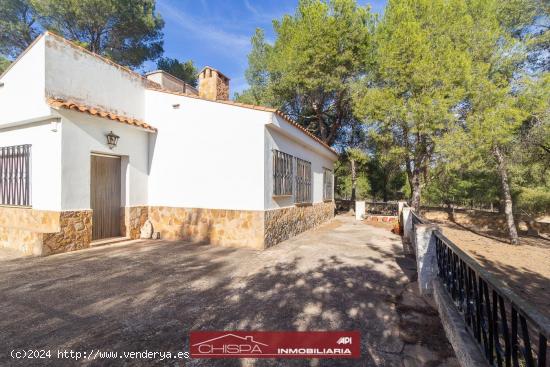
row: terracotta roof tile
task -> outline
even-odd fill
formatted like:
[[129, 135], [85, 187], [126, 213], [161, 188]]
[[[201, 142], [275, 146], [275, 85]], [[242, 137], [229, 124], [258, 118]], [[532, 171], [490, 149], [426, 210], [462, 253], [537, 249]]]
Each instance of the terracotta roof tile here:
[[92, 107], [80, 104], [72, 101], [68, 101], [63, 99], [57, 98], [48, 98], [47, 102], [51, 107], [58, 108], [62, 108], [90, 114], [91, 115], [109, 119], [115, 121], [129, 125], [138, 127], [154, 132], [158, 130], [150, 125], [140, 120], [131, 118], [126, 116], [120, 115], [107, 111], [101, 109], [96, 107]]

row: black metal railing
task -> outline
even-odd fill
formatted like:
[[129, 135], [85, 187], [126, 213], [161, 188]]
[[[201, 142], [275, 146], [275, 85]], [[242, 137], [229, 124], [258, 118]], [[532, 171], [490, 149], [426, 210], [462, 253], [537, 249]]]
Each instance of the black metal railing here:
[[[545, 367], [549, 365], [547, 352], [550, 335], [550, 320], [517, 295], [505, 284], [490, 274], [440, 232], [435, 230], [438, 275], [455, 304], [458, 310], [463, 316], [468, 330], [480, 346], [489, 364], [493, 366], [520, 367]], [[419, 223], [420, 218], [413, 213], [412, 219], [414, 228], [415, 220]]]
[[30, 163], [31, 145], [17, 145], [19, 146], [0, 147], [0, 205], [21, 206], [30, 206]]

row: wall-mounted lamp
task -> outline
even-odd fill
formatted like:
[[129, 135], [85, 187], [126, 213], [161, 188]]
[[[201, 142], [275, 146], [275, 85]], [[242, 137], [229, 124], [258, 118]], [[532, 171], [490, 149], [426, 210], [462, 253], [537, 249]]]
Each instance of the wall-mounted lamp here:
[[116, 147], [119, 139], [120, 137], [111, 131], [110, 133], [106, 134], [107, 142], [108, 145], [110, 149], [112, 149]]

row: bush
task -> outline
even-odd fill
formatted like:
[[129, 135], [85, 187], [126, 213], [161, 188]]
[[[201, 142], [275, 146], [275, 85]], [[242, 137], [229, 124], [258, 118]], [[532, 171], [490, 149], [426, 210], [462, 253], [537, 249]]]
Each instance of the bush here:
[[517, 203], [516, 205], [519, 212], [525, 212], [531, 215], [542, 214], [546, 214], [550, 213], [550, 189], [543, 187], [539, 187], [537, 188], [522, 188], [522, 190], [519, 194], [517, 198]]

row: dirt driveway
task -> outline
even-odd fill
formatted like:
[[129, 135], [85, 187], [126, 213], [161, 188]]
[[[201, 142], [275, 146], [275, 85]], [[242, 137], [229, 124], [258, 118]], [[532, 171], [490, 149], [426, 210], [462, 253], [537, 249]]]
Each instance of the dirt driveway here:
[[[351, 217], [338, 217], [333, 221], [262, 252], [249, 250], [199, 246], [181, 242], [145, 241], [122, 244], [36, 259], [23, 259], [0, 262], [0, 365], [13, 365], [177, 366], [457, 366], [456, 361], [434, 310], [417, 296], [413, 259], [403, 256], [400, 238], [386, 230], [355, 222]], [[362, 360], [229, 360], [89, 359], [58, 359], [57, 351], [188, 351], [188, 331], [198, 329], [225, 330], [360, 330], [362, 335]], [[52, 359], [14, 360], [9, 356], [12, 349], [51, 349]]]

